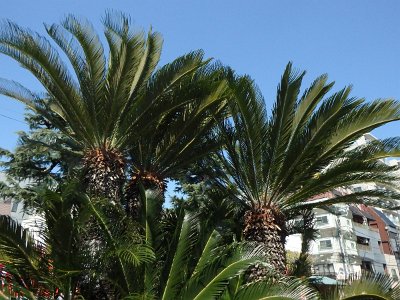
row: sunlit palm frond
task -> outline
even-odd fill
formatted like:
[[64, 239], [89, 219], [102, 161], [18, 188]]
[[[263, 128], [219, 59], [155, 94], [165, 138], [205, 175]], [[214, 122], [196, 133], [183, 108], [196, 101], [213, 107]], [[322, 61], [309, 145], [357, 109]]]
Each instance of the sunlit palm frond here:
[[371, 273], [364, 273], [350, 279], [348, 284], [338, 287], [336, 291], [331, 297], [330, 299], [346, 300], [355, 299], [367, 299], [388, 300], [392, 300], [399, 299], [400, 295], [400, 287], [398, 283], [394, 282], [394, 280], [387, 275], [378, 273], [375, 274]]
[[251, 283], [240, 288], [238, 290], [233, 298], [239, 300], [251, 299], [258, 300], [268, 300], [266, 299], [274, 300], [283, 299], [281, 300], [314, 299], [319, 299], [317, 292], [312, 289], [308, 287], [306, 283], [298, 279], [290, 278], [284, 278], [277, 281], [277, 280], [270, 279], [265, 281]]

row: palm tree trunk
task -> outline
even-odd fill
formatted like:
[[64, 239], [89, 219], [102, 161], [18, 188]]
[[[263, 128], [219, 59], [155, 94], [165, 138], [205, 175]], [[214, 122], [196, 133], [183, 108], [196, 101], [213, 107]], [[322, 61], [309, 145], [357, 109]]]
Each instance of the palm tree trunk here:
[[89, 191], [97, 195], [103, 196], [116, 201], [121, 197], [121, 191], [125, 178], [125, 162], [123, 154], [119, 151], [115, 149], [98, 148], [86, 152], [83, 159], [83, 165], [86, 173], [85, 178]]
[[[271, 207], [262, 206], [254, 209], [248, 210], [245, 214], [245, 226], [243, 232], [244, 240], [251, 241], [265, 244], [267, 247], [266, 259], [272, 264], [276, 271], [282, 274], [286, 273], [286, 264], [285, 241], [286, 236], [285, 223], [285, 217], [278, 210]], [[257, 266], [251, 270], [252, 275], [250, 275], [252, 280], [256, 280], [264, 278], [267, 272], [262, 270]]]
[[[132, 178], [126, 188], [125, 193], [125, 197], [126, 201], [125, 208], [127, 213], [131, 218], [135, 220], [139, 220], [141, 216], [142, 204], [140, 197], [140, 184], [142, 184], [144, 190], [155, 190], [164, 195], [166, 189], [166, 185], [165, 181], [150, 173], [145, 172], [139, 173], [141, 172], [133, 174]], [[163, 203], [159, 203], [159, 207], [160, 213]]]

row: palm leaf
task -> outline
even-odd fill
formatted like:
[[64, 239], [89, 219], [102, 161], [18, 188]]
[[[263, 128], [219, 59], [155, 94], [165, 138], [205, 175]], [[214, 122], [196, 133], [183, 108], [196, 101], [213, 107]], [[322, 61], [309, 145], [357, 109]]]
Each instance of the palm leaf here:
[[180, 292], [180, 288], [182, 284], [185, 280], [186, 275], [186, 265], [190, 256], [192, 248], [196, 238], [196, 229], [197, 223], [195, 218], [190, 215], [186, 215], [183, 220], [181, 228], [179, 228], [179, 235], [178, 242], [171, 266], [170, 266], [167, 280], [162, 295], [162, 299], [175, 299]]
[[277, 281], [272, 279], [265, 281], [251, 283], [240, 288], [234, 296], [233, 299], [237, 300], [246, 299], [263, 300], [261, 299], [270, 300], [280, 299], [284, 300], [310, 299], [318, 299], [317, 293], [300, 280], [292, 278], [285, 278]]
[[[104, 213], [102, 207], [97, 203], [96, 203], [87, 196], [84, 195], [82, 200], [90, 211], [91, 211], [93, 216], [97, 221], [104, 234], [107, 239], [113, 253], [118, 253], [119, 249], [118, 244], [118, 237], [113, 235], [112, 225]], [[121, 276], [121, 280], [120, 284], [124, 290], [120, 291], [128, 295], [131, 289], [130, 280], [127, 268], [120, 256], [117, 256], [116, 259], [117, 265], [119, 269]]]
[[331, 297], [331, 299], [347, 300], [354, 299], [371, 299], [392, 300], [399, 299], [400, 293], [400, 288], [399, 284], [394, 282], [392, 278], [387, 275], [378, 273], [374, 274], [370, 273], [364, 273], [359, 277], [356, 276], [350, 279], [349, 284], [344, 286], [338, 287], [338, 289]]
[[44, 269], [42, 263], [47, 264], [42, 258], [38, 246], [28, 232], [22, 228], [23, 227], [7, 216], [0, 216], [0, 250], [4, 256], [0, 258], [0, 262], [4, 264], [11, 265], [16, 269], [23, 273], [30, 274], [36, 277], [41, 277], [43, 269]]

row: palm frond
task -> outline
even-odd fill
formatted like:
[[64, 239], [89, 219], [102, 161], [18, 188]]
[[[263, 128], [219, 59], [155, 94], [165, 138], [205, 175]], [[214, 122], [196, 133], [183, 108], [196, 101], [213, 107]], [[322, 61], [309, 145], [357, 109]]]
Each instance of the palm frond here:
[[349, 194], [327, 199], [310, 200], [305, 202], [299, 203], [294, 207], [297, 209], [301, 209], [305, 208], [308, 209], [316, 207], [322, 207], [326, 205], [330, 205], [340, 203], [354, 203], [365, 204], [371, 206], [379, 207], [391, 210], [395, 210], [399, 208], [398, 203], [393, 200], [400, 199], [400, 193], [395, 191], [374, 189], [358, 192], [354, 192]]
[[21, 228], [23, 227], [7, 216], [0, 216], [0, 250], [5, 257], [0, 257], [0, 262], [4, 264], [11, 265], [14, 269], [18, 269], [21, 272], [40, 278], [44, 274], [40, 273], [46, 268], [42, 264], [47, 265], [40, 252], [40, 246], [33, 240], [28, 231]]
[[[106, 216], [103, 211], [102, 206], [91, 199], [87, 196], [84, 195], [82, 199], [87, 207], [91, 212], [93, 216], [98, 223], [104, 234], [108, 242], [113, 253], [118, 253], [119, 248], [118, 243], [119, 240], [117, 236], [114, 236], [112, 228], [113, 226], [110, 221]], [[131, 287], [130, 279], [128, 273], [127, 267], [122, 260], [120, 256], [116, 256], [116, 263], [119, 269], [121, 276], [121, 280], [120, 284], [122, 288], [121, 292], [124, 294], [129, 294]]]
[[210, 273], [203, 270], [198, 276], [201, 278], [193, 278], [194, 280], [202, 283], [201, 288], [193, 299], [212, 299], [217, 298], [223, 294], [232, 279], [237, 277], [244, 273], [249, 267], [257, 263], [261, 263], [263, 259], [262, 253], [265, 251], [264, 247], [254, 247], [254, 245], [241, 245], [232, 251], [219, 268], [211, 265], [219, 261], [218, 259], [210, 262], [209, 270], [215, 271]]
[[276, 300], [280, 299], [285, 300], [310, 299], [319, 299], [317, 292], [312, 289], [308, 287], [306, 283], [298, 279], [292, 278], [284, 278], [277, 281], [272, 279], [265, 281], [256, 282], [245, 285], [239, 289], [233, 298], [239, 300], [245, 299], [264, 300]]
[[190, 256], [192, 250], [196, 239], [196, 230], [197, 222], [194, 216], [186, 215], [182, 223], [182, 227], [179, 229], [179, 233], [178, 241], [172, 263], [169, 269], [168, 278], [166, 282], [165, 287], [162, 294], [162, 299], [172, 299], [176, 298], [180, 291], [183, 282], [185, 282], [185, 278], [187, 275], [186, 265]]
[[125, 263], [132, 265], [135, 267], [137, 267], [144, 263], [149, 263], [153, 261], [155, 257], [154, 253], [150, 247], [145, 245], [146, 244], [136, 244], [136, 243], [132, 245], [121, 245], [116, 251], [116, 255], [122, 259]]
[[338, 290], [332, 295], [331, 299], [347, 300], [354, 299], [377, 299], [392, 300], [399, 299], [400, 293], [400, 285], [394, 282], [392, 278], [387, 275], [378, 273], [374, 274], [372, 273], [364, 273], [359, 276], [355, 276], [349, 280], [349, 284], [342, 286], [338, 287]]
[[[71, 14], [62, 23], [62, 25], [54, 24], [50, 26], [46, 26], [46, 30], [49, 35], [65, 53], [69, 60], [76, 74], [76, 77], [79, 82], [79, 87], [82, 94], [83, 103], [86, 109], [90, 113], [91, 123], [96, 127], [100, 127], [104, 123], [98, 121], [104, 119], [105, 112], [102, 103], [104, 96], [104, 92], [103, 88], [104, 84], [105, 68], [106, 70], [105, 62], [104, 51], [98, 36], [94, 31], [92, 26], [89, 22], [79, 20]], [[97, 135], [99, 130], [94, 129]], [[97, 136], [97, 139], [101, 138]]]

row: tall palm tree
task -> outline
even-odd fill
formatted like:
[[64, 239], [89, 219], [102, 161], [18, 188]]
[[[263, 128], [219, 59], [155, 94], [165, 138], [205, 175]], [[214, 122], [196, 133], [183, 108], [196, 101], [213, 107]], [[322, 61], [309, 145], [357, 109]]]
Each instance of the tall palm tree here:
[[[160, 58], [162, 39], [158, 33], [145, 33], [132, 31], [129, 18], [123, 14], [107, 13], [103, 19], [104, 33], [108, 48], [108, 55], [92, 25], [71, 15], [65, 18], [60, 24], [46, 25], [45, 27], [50, 39], [23, 28], [9, 21], [2, 24], [0, 34], [0, 52], [14, 59], [38, 79], [45, 91], [40, 94], [33, 92], [14, 81], [2, 80], [0, 84], [0, 93], [22, 102], [34, 111], [45, 117], [54, 127], [69, 138], [72, 149], [82, 160], [89, 189], [94, 192], [114, 198], [120, 194], [121, 185], [125, 178], [127, 149], [134, 143], [137, 136], [151, 124], [158, 121], [163, 114], [185, 104], [190, 103], [192, 99], [172, 97], [180, 89], [183, 79], [189, 77], [208, 62], [203, 60], [203, 53], [199, 51], [187, 54], [156, 70]], [[63, 56], [68, 60], [63, 62]]]
[[286, 220], [301, 210], [341, 202], [366, 202], [370, 204], [391, 206], [391, 199], [400, 199], [400, 194], [394, 189], [364, 191], [325, 200], [307, 201], [313, 197], [338, 187], [349, 187], [354, 183], [373, 182], [394, 188], [394, 168], [381, 163], [379, 159], [400, 155], [400, 138], [391, 138], [370, 143], [365, 146], [348, 150], [353, 142], [364, 134], [384, 124], [400, 119], [400, 104], [393, 100], [378, 100], [371, 102], [349, 96], [351, 88], [346, 88], [327, 96], [333, 85], [329, 83], [326, 75], [319, 77], [300, 96], [300, 90], [304, 72], [294, 72], [290, 63], [286, 67], [277, 91], [277, 98], [270, 116], [267, 115], [264, 99], [251, 79], [247, 77], [236, 77], [230, 81], [236, 100], [230, 103], [232, 118], [226, 121], [221, 131], [225, 139], [225, 147], [219, 153], [219, 163], [223, 164], [226, 175], [216, 179], [223, 188], [233, 191], [233, 196], [248, 208], [244, 216], [243, 236], [246, 240], [257, 241], [267, 245], [275, 266], [280, 272], [285, 272], [285, 252], [284, 245], [287, 232], [285, 226]]
[[138, 208], [141, 206], [139, 197], [139, 183], [147, 189], [155, 189], [164, 194], [167, 179], [177, 179], [185, 175], [192, 164], [220, 148], [221, 142], [216, 135], [217, 122], [227, 118], [227, 100], [229, 96], [226, 79], [227, 70], [218, 64], [214, 64], [201, 68], [189, 78], [182, 80], [182, 88], [174, 91], [172, 97], [179, 99], [191, 99], [191, 102], [166, 113], [139, 133], [129, 152], [132, 166], [131, 179], [127, 187], [127, 198], [129, 211], [134, 216], [139, 214]]

